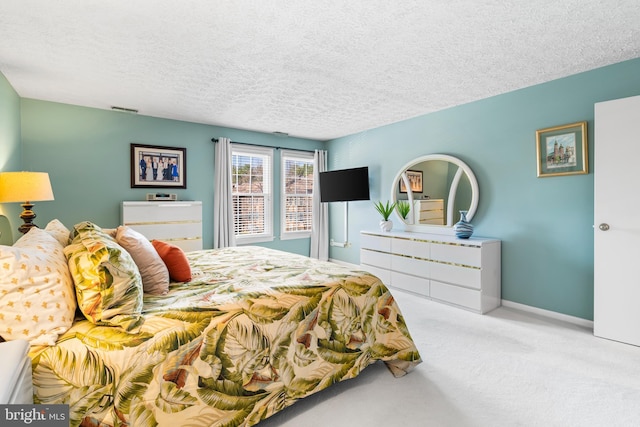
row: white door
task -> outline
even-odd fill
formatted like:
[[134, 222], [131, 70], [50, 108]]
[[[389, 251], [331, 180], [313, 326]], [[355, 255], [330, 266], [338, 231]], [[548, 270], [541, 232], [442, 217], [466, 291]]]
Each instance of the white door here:
[[595, 190], [594, 205], [594, 335], [601, 337], [640, 346], [640, 173], [639, 169], [640, 155], [640, 96], [627, 98], [595, 104], [594, 167]]

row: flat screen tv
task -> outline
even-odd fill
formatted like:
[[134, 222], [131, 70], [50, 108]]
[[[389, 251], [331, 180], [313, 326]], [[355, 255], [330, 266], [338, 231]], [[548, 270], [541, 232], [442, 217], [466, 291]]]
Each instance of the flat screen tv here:
[[354, 168], [320, 172], [319, 176], [320, 192], [321, 202], [330, 202], [347, 201], [366, 200], [370, 200], [368, 173], [368, 167]]

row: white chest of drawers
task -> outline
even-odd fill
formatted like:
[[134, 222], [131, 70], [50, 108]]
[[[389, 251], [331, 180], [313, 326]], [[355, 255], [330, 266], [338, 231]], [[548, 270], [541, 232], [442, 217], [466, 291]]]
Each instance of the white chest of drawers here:
[[445, 225], [444, 212], [444, 199], [422, 199], [414, 201], [415, 219], [416, 224]]
[[360, 259], [362, 268], [377, 276], [387, 285], [415, 293], [425, 297], [480, 313], [486, 313], [501, 305], [501, 240], [481, 238], [459, 239], [453, 236], [408, 232], [388, 232], [362, 231]]
[[202, 201], [145, 202], [126, 201], [122, 203], [122, 224], [139, 232], [150, 240], [154, 239], [168, 242], [180, 247], [185, 251], [201, 250], [203, 248], [202, 241]]

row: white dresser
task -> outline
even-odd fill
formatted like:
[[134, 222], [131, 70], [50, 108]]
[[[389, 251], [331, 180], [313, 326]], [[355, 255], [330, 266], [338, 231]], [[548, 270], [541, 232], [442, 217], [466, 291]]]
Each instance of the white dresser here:
[[415, 221], [416, 224], [445, 225], [444, 210], [444, 199], [419, 199], [414, 201]]
[[202, 201], [173, 201], [162, 202], [124, 201], [122, 205], [122, 224], [139, 232], [150, 240], [156, 239], [176, 245], [185, 251], [201, 250], [203, 246], [202, 241]]
[[501, 240], [474, 237], [467, 239], [459, 239], [454, 236], [399, 231], [386, 233], [373, 231], [362, 231], [360, 258], [362, 268], [380, 278], [386, 285], [412, 292], [425, 297], [480, 313], [486, 313], [501, 305]]

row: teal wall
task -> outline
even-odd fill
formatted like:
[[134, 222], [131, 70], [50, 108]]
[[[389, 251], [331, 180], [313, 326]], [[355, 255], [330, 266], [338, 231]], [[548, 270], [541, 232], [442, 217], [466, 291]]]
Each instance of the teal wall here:
[[[22, 167], [21, 146], [20, 142], [21, 140], [20, 102], [20, 98], [16, 92], [4, 76], [0, 72], [0, 171], [19, 171]], [[21, 210], [20, 204], [5, 204], [0, 206], [0, 215], [6, 215], [11, 224], [11, 229], [17, 229], [21, 222], [18, 217]]]
[[[23, 152], [22, 169], [49, 172], [56, 201], [36, 203], [35, 211], [38, 216], [35, 223], [45, 225], [50, 219], [57, 218], [69, 227], [83, 220], [89, 220], [103, 227], [114, 227], [120, 224], [120, 203], [124, 200], [144, 200], [147, 193], [156, 190], [130, 187], [130, 143], [179, 147], [186, 147], [187, 167], [187, 189], [159, 189], [177, 194], [180, 200], [203, 200], [203, 246], [210, 249], [213, 243], [213, 182], [214, 144], [210, 141], [214, 137], [228, 137], [232, 140], [256, 144], [306, 149], [324, 148], [324, 142], [299, 139], [172, 120], [156, 118], [141, 115], [82, 107], [30, 99], [21, 99], [22, 146]], [[274, 213], [276, 220], [275, 241], [262, 245], [302, 254], [309, 254], [309, 239], [279, 241], [279, 179], [274, 184]], [[275, 176], [279, 177], [279, 153], [276, 149]]]
[[[473, 220], [477, 235], [502, 239], [502, 297], [507, 300], [586, 319], [593, 319], [593, 157], [594, 103], [640, 94], [640, 58], [546, 83], [330, 141], [328, 146], [331, 169], [368, 165], [370, 169], [371, 199], [389, 199], [391, 182], [399, 169], [413, 158], [426, 154], [441, 153], [458, 157], [470, 166], [479, 181], [480, 195], [479, 209]], [[588, 121], [589, 174], [558, 177], [536, 178], [535, 130], [584, 120]], [[331, 247], [330, 258], [357, 264], [359, 260], [359, 230], [377, 229], [378, 217], [371, 202], [351, 202], [349, 206], [349, 240], [354, 244], [348, 248]], [[337, 203], [330, 206], [330, 237], [338, 241], [344, 241], [343, 207]], [[396, 217], [396, 229], [402, 229]]]
[[[481, 195], [479, 209], [473, 221], [477, 235], [502, 239], [502, 290], [504, 299], [585, 319], [593, 319], [593, 103], [640, 94], [640, 58], [441, 111], [324, 143], [231, 129], [20, 98], [0, 73], [0, 170], [36, 170], [50, 173], [56, 201], [37, 203], [37, 223], [42, 224], [55, 217], [70, 225], [88, 219], [108, 228], [119, 224], [119, 208], [121, 200], [142, 200], [148, 189], [130, 189], [129, 143], [187, 147], [188, 189], [176, 191], [181, 199], [199, 199], [204, 201], [204, 246], [210, 248], [212, 240], [213, 156], [212, 137], [228, 136], [233, 140], [265, 145], [329, 149], [330, 169], [369, 165], [372, 200], [388, 199], [392, 180], [399, 168], [411, 159], [425, 154], [442, 153], [459, 157], [473, 169], [479, 181]], [[535, 130], [583, 120], [588, 120], [590, 174], [540, 179], [536, 177]], [[377, 228], [378, 217], [370, 202], [351, 202], [349, 208], [349, 240], [353, 246], [346, 248], [331, 247], [330, 255], [333, 259], [359, 264], [359, 230]], [[345, 241], [343, 205], [333, 203], [330, 207], [331, 239]], [[308, 254], [308, 239], [275, 241], [267, 246], [304, 254]], [[0, 206], [12, 219], [18, 216], [19, 204]]]

